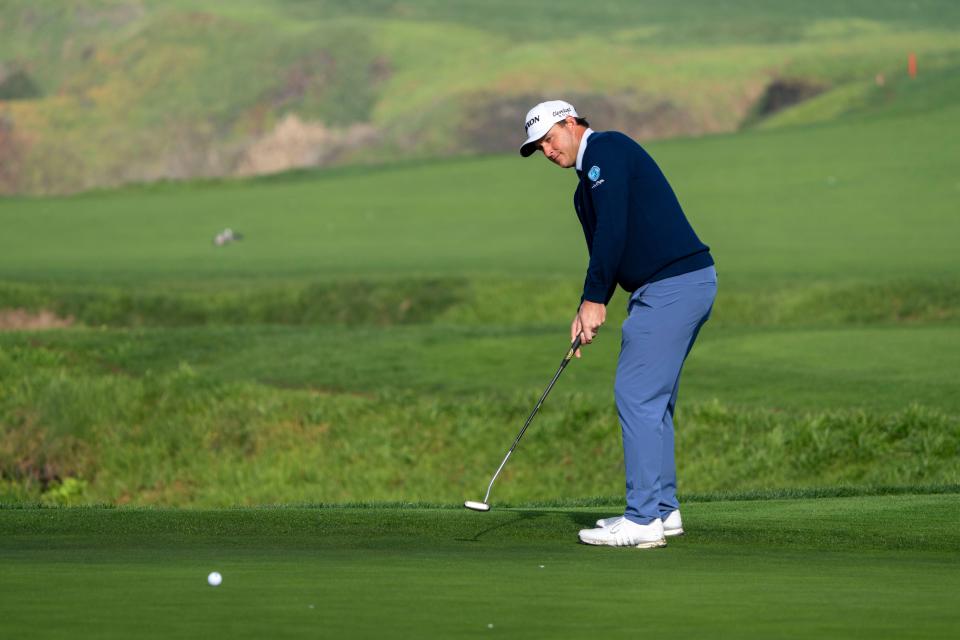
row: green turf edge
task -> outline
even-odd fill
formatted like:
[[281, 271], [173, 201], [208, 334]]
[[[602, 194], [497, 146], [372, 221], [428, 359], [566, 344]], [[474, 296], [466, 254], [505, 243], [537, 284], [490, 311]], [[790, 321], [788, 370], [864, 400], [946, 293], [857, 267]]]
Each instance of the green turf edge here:
[[[924, 485], [868, 486], [846, 486], [790, 488], [723, 492], [697, 493], [680, 496], [680, 501], [686, 503], [698, 503], [726, 501], [747, 501], [834, 498], [903, 495], [929, 495], [960, 494], [960, 484], [929, 484]], [[334, 508], [435, 509], [462, 509], [462, 504], [426, 502], [380, 501], [366, 502], [318, 503], [290, 503], [249, 506], [235, 506], [226, 510], [269, 510], [278, 509]], [[576, 499], [550, 500], [517, 503], [495, 502], [497, 508], [552, 508], [575, 507], [601, 507], [622, 504], [622, 496], [597, 496]], [[78, 506], [65, 506], [36, 503], [0, 503], [0, 510], [28, 510], [39, 509], [62, 510], [106, 509], [160, 511], [171, 509], [168, 507], [131, 507], [109, 504], [94, 504]], [[183, 510], [205, 510], [188, 508]]]
[[[681, 503], [690, 503], [800, 499], [835, 498], [896, 495], [935, 495], [960, 493], [960, 484], [931, 484], [927, 485], [859, 486], [847, 486], [788, 488], [683, 494], [679, 496]], [[598, 496], [571, 500], [543, 501], [513, 505], [502, 504], [497, 506], [525, 507], [582, 507], [603, 506], [623, 503], [623, 497]]]

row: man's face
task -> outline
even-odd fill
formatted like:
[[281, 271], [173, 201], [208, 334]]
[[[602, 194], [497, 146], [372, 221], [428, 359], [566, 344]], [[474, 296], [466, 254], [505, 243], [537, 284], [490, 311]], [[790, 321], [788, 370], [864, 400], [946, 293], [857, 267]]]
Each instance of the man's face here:
[[544, 137], [536, 144], [547, 158], [559, 166], [565, 168], [574, 167], [579, 149], [579, 140], [576, 134], [575, 119], [568, 118], [553, 125]]

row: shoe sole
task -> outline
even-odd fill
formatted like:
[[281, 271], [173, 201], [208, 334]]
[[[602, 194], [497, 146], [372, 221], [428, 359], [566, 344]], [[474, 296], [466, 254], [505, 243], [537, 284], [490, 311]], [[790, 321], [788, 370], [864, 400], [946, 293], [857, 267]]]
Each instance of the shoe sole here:
[[660, 538], [662, 539], [656, 541], [650, 542], [644, 542], [636, 545], [635, 548], [642, 549], [662, 548], [667, 546], [667, 542], [665, 538]]
[[634, 545], [623, 545], [609, 544], [604, 542], [584, 540], [583, 538], [579, 538], [580, 543], [593, 546], [629, 547], [634, 548], [643, 549], [662, 548], [668, 546], [665, 537], [654, 541], [644, 542]]

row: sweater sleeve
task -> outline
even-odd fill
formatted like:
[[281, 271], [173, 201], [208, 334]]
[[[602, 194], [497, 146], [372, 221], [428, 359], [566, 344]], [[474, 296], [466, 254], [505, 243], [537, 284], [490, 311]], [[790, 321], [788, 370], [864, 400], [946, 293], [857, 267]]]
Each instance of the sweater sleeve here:
[[597, 220], [584, 287], [583, 298], [592, 302], [607, 304], [616, 288], [617, 275], [626, 245], [630, 171], [627, 158], [617, 152], [610, 143], [598, 140], [595, 149], [588, 148], [588, 160], [584, 162], [588, 178], [587, 189], [595, 208]]

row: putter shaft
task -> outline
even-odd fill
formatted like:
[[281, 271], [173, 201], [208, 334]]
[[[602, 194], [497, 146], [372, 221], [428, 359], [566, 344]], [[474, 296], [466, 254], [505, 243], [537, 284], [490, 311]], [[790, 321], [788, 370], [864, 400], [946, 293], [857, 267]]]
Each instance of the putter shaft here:
[[489, 504], [488, 500], [494, 483], [504, 467], [540, 408], [547, 396], [574, 355], [576, 351], [580, 346], [581, 342], [579, 334], [572, 343], [570, 348], [560, 365], [557, 371], [536, 404], [514, 441], [500, 465], [493, 476], [490, 482], [483, 502]]

